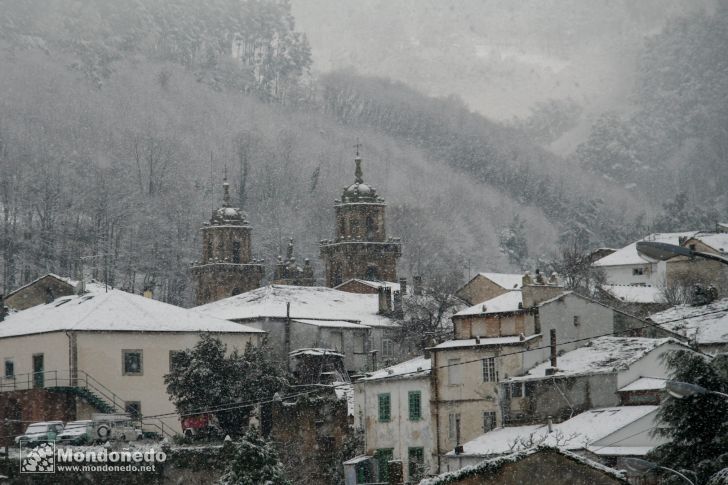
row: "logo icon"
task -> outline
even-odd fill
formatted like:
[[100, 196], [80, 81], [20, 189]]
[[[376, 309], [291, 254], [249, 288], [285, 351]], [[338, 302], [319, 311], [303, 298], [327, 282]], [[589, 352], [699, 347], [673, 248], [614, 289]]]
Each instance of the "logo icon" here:
[[55, 473], [55, 443], [51, 442], [42, 442], [35, 446], [27, 450], [25, 456], [23, 444], [21, 441], [20, 448], [21, 459], [20, 470], [21, 473]]

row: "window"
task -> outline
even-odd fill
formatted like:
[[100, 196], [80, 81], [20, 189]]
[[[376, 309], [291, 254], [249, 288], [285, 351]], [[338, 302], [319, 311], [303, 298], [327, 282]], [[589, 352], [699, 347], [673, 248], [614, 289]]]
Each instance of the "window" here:
[[460, 415], [459, 413], [450, 413], [448, 417], [449, 426], [448, 429], [448, 436], [450, 441], [455, 441], [459, 437]]
[[409, 391], [408, 396], [409, 420], [413, 421], [417, 421], [421, 419], [421, 391]]
[[365, 334], [360, 332], [354, 334], [354, 353], [365, 353]]
[[206, 256], [207, 260], [208, 260], [212, 259], [213, 251], [213, 244], [212, 239], [208, 239], [207, 242], [206, 247], [207, 245], [206, 252]]
[[448, 369], [448, 385], [461, 385], [462, 381], [461, 364], [460, 366], [461, 358], [456, 358], [454, 359], [448, 359], [447, 363]]
[[370, 215], [366, 219], [366, 225], [367, 239], [372, 240], [376, 235], [377, 230], [377, 226], [374, 220]]
[[343, 333], [340, 331], [329, 331], [329, 342], [330, 348], [334, 349], [340, 352], [344, 350], [343, 345]]
[[637, 276], [645, 274], [644, 273], [644, 269], [642, 268], [633, 268], [632, 272], [633, 276]]
[[541, 332], [541, 327], [540, 316], [537, 310], [535, 314], [534, 312], [534, 333], [536, 334], [540, 334]]
[[141, 417], [141, 403], [138, 401], [127, 401], [124, 405], [125, 412], [133, 418], [137, 418]]
[[378, 482], [389, 482], [388, 466], [388, 462], [393, 459], [393, 449], [389, 448], [387, 449], [380, 449], [376, 450], [375, 455], [375, 459], [377, 460], [378, 468]]
[[492, 411], [485, 411], [483, 414], [483, 432], [485, 433], [495, 428], [496, 426], [496, 413]]
[[580, 317], [579, 315], [574, 315], [573, 318], [573, 325], [575, 326], [579, 326], [581, 322]]
[[383, 339], [382, 342], [382, 357], [390, 357], [390, 358], [394, 356], [394, 342], [390, 339]]
[[413, 448], [408, 448], [408, 474], [409, 482], [417, 481], [424, 476], [424, 449], [420, 447]]
[[10, 379], [14, 378], [14, 361], [11, 359], [6, 359], [4, 363], [4, 374], [5, 378], [10, 378]]
[[122, 375], [143, 375], [143, 363], [142, 350], [122, 350]]
[[232, 254], [232, 262], [238, 264], [240, 263], [240, 253], [241, 245], [240, 241], [233, 241]]
[[523, 385], [520, 381], [515, 383], [511, 383], [510, 385], [510, 389], [511, 397], [514, 398], [519, 397], [523, 397]]
[[482, 360], [483, 382], [497, 382], [498, 378], [498, 373], [497, 373], [495, 357], [490, 357]]
[[377, 281], [380, 279], [378, 266], [373, 265], [369, 265], [366, 270], [366, 274], [365, 279], [371, 281]]
[[689, 244], [689, 249], [695, 251], [696, 249], [696, 244]]
[[379, 422], [389, 422], [391, 418], [391, 397], [389, 393], [378, 394], [378, 400]]

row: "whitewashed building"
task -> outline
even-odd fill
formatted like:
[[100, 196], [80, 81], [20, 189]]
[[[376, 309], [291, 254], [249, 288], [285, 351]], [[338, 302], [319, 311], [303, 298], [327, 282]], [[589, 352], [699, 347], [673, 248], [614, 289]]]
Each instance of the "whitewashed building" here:
[[658, 324], [663, 328], [680, 336], [692, 345], [706, 353], [715, 354], [728, 351], [728, 298], [724, 298], [703, 306], [680, 305], [652, 315], [647, 319]]
[[69, 413], [77, 419], [89, 419], [93, 412], [127, 412], [149, 416], [172, 414], [159, 420], [145, 421], [147, 427], [164, 422], [168, 430], [181, 432], [179, 422], [164, 383], [164, 375], [169, 372], [171, 353], [195, 346], [202, 332], [209, 332], [222, 340], [230, 349], [244, 350], [247, 344], [259, 345], [266, 333], [258, 329], [216, 318], [140, 296], [113, 289], [108, 291], [66, 296], [10, 315], [0, 325], [0, 359], [3, 365], [0, 390], [10, 393], [51, 388], [61, 389], [75, 396], [74, 410]]
[[280, 362], [286, 362], [291, 351], [303, 348], [328, 348], [344, 354], [344, 361], [347, 371], [356, 372], [368, 370], [401, 360], [400, 347], [400, 326], [395, 320], [379, 312], [379, 297], [375, 294], [362, 294], [346, 292], [324, 287], [314, 287], [270, 285], [194, 308], [198, 313], [245, 324], [268, 332], [268, 341]]
[[401, 460], [404, 465], [405, 481], [415, 482], [420, 478], [435, 471], [433, 455], [433, 435], [430, 425], [430, 358], [418, 357], [399, 364], [373, 372], [354, 384], [355, 410], [355, 426], [364, 432], [366, 455], [357, 458], [354, 463], [347, 464], [352, 471], [350, 475], [359, 477], [360, 481], [346, 483], [368, 483], [361, 480], [365, 479], [371, 482], [387, 482], [387, 460]]

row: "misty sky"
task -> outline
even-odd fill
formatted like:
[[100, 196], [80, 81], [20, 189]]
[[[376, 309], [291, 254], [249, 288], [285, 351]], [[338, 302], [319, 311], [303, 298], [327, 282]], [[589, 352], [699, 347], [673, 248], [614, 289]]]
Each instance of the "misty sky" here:
[[298, 27], [307, 34], [312, 45], [316, 70], [354, 67], [362, 74], [390, 77], [407, 83], [431, 95], [458, 94], [474, 109], [492, 118], [503, 119], [526, 115], [533, 102], [553, 98], [571, 98], [584, 106], [586, 115], [610, 109], [628, 109], [628, 95], [637, 65], [636, 55], [645, 37], [659, 30], [667, 18], [696, 9], [710, 8], [714, 0], [340, 0], [293, 0], [292, 4]]

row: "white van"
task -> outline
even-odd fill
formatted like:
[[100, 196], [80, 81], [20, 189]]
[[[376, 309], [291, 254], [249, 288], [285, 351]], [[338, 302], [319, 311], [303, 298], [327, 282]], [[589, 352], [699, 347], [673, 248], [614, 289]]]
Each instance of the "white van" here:
[[143, 433], [141, 429], [135, 426], [131, 416], [124, 414], [92, 414], [93, 428], [92, 439], [97, 442], [115, 441], [119, 440], [124, 441], [139, 440], [143, 438]]

